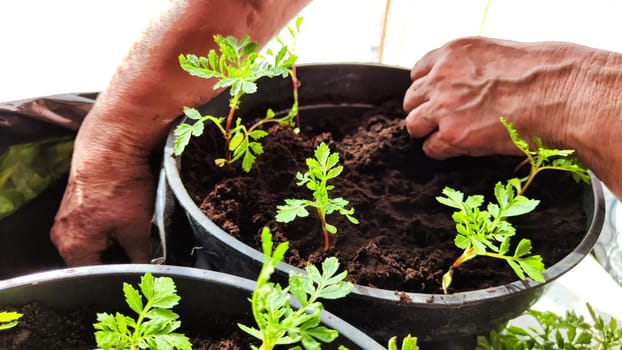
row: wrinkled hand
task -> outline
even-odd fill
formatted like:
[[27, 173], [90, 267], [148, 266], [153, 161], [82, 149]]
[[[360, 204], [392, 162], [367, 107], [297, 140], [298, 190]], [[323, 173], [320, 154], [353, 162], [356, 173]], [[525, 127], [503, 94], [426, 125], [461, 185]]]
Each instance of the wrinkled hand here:
[[541, 137], [553, 145], [561, 143], [559, 137], [565, 134], [563, 119], [574, 96], [570, 85], [581, 63], [582, 56], [568, 53], [577, 47], [558, 43], [529, 44], [475, 37], [455, 40], [429, 53], [416, 63], [411, 72], [412, 83], [405, 96], [403, 107], [408, 114], [406, 121], [408, 132], [418, 138], [427, 137], [423, 149], [431, 157], [439, 159], [463, 155], [478, 156], [496, 154], [520, 154], [509, 138], [499, 119], [503, 117], [510, 121], [526, 139], [531, 140], [534, 135]]
[[117, 240], [133, 263], [148, 263], [150, 256], [150, 223], [154, 198], [154, 183], [146, 156], [137, 156], [123, 150], [119, 145], [111, 146], [104, 146], [89, 131], [90, 125], [83, 125], [88, 131], [80, 130], [76, 143], [68, 184], [51, 233], [51, 238], [67, 264], [71, 266], [97, 264], [101, 262], [100, 255]]

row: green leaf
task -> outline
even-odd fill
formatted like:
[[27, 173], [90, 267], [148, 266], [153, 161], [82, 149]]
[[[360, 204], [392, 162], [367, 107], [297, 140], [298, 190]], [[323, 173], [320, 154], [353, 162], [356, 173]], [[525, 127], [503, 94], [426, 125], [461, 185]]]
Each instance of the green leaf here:
[[310, 214], [305, 208], [308, 204], [308, 202], [304, 200], [294, 199], [285, 199], [285, 204], [277, 206], [277, 210], [276, 221], [285, 223], [293, 221], [297, 217], [306, 217]]
[[128, 305], [132, 310], [138, 314], [142, 312], [143, 308], [142, 297], [139, 292], [131, 285], [127, 283], [123, 283], [123, 290], [126, 301]]
[[529, 199], [523, 196], [517, 196], [508, 208], [504, 212], [504, 216], [508, 217], [522, 215], [526, 214], [532, 211], [539, 205], [540, 201], [538, 200]]
[[337, 232], [337, 228], [333, 225], [327, 223], [326, 222], [325, 227], [327, 231], [328, 232], [332, 234], [336, 234]]
[[524, 239], [521, 239], [515, 250], [514, 257], [518, 258], [526, 255], [530, 253], [532, 248], [531, 241], [528, 239], [522, 238]]
[[236, 133], [231, 139], [229, 145], [229, 150], [232, 151], [238, 148], [242, 142], [245, 138], [245, 136], [244, 134], [240, 132], [241, 133]]
[[0, 330], [4, 330], [9, 329], [14, 327], [18, 324], [19, 320], [23, 315], [23, 314], [16, 312], [0, 311]]

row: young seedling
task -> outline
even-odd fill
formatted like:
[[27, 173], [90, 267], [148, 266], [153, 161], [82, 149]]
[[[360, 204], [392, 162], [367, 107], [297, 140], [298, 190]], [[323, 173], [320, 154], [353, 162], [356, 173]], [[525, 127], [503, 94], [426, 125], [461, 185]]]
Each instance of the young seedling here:
[[417, 337], [414, 337], [409, 334], [407, 336], [403, 338], [401, 346], [402, 347], [398, 347], [397, 342], [397, 338], [395, 337], [390, 338], [389, 342], [388, 343], [388, 350], [419, 350], [419, 346], [417, 344]]
[[6, 330], [14, 327], [18, 324], [18, 320], [24, 315], [22, 314], [17, 312], [13, 312], [3, 311], [1, 312], [0, 313], [0, 330]]
[[152, 274], [148, 273], [142, 276], [139, 284], [140, 292], [127, 282], [122, 285], [127, 305], [139, 316], [135, 319], [117, 312], [115, 315], [104, 313], [97, 313], [97, 323], [94, 324], [97, 346], [103, 349], [178, 349], [182, 350], [191, 349], [191, 343], [185, 335], [172, 332], [180, 327], [179, 315], [171, 310], [179, 302], [180, 298], [177, 294], [174, 281], [169, 277], [158, 277], [154, 278]]
[[549, 311], [528, 310], [523, 314], [534, 319], [536, 325], [524, 328], [514, 325], [504, 325], [498, 330], [491, 331], [487, 336], [479, 336], [477, 350], [496, 350], [559, 349], [594, 350], [608, 350], [619, 349], [622, 344], [622, 329], [613, 317], [607, 322], [600, 316], [596, 314], [589, 303], [586, 303], [592, 322], [586, 321], [583, 316], [577, 314], [571, 310], [566, 311], [565, 315], [561, 316]]
[[[214, 39], [219, 49], [220, 55], [214, 50], [210, 50], [207, 57], [199, 57], [193, 54], [179, 55], [179, 61], [182, 69], [194, 76], [207, 79], [214, 78], [218, 79], [213, 89], [229, 88], [229, 113], [225, 116], [203, 115], [195, 108], [184, 107], [183, 113], [193, 124], [182, 123], [173, 131], [176, 137], [174, 151], [175, 155], [181, 155], [192, 137], [203, 135], [206, 121], [213, 123], [222, 135], [225, 142], [224, 157], [215, 159], [215, 163], [219, 166], [229, 165], [241, 159], [244, 172], [249, 172], [257, 156], [264, 152], [260, 140], [268, 133], [259, 128], [265, 124], [273, 123], [295, 126], [294, 120], [298, 114], [298, 81], [294, 76], [294, 103], [288, 114], [277, 118], [273, 110], [268, 109], [265, 116], [249, 127], [242, 123], [242, 118], [236, 116], [242, 96], [257, 92], [257, 80], [264, 77], [286, 77], [294, 72], [294, 65], [297, 58], [293, 51], [280, 40], [281, 47], [275, 51], [268, 49], [265, 56], [257, 52], [258, 44], [247, 35], [238, 41], [235, 37], [216, 35]], [[297, 20], [295, 29], [290, 29], [294, 36], [298, 32], [300, 24]]]
[[538, 255], [531, 255], [532, 245], [529, 239], [521, 239], [512, 254], [507, 255], [510, 250], [511, 238], [516, 234], [516, 229], [506, 218], [527, 214], [535, 209], [539, 201], [525, 197], [524, 194], [536, 175], [545, 170], [570, 171], [575, 180], [589, 183], [590, 177], [586, 170], [573, 155], [573, 150], [550, 149], [543, 146], [539, 138], [533, 138], [537, 150], [531, 151], [527, 142], [519, 136], [515, 128], [502, 117], [501, 121], [506, 128], [514, 144], [526, 155], [526, 159], [519, 166], [530, 164], [529, 174], [522, 179], [513, 178], [504, 183], [498, 182], [494, 188], [496, 203], [488, 203], [485, 209], [480, 208], [484, 202], [484, 195], [470, 195], [465, 198], [463, 193], [447, 186], [442, 190], [443, 195], [436, 198], [440, 203], [458, 210], [453, 213], [452, 218], [456, 224], [457, 233], [454, 242], [464, 252], [452, 264], [442, 278], [442, 289], [446, 294], [452, 282], [454, 270], [464, 263], [478, 256], [486, 256], [505, 260], [514, 271], [519, 278], [523, 279], [527, 276], [538, 282], [544, 282], [542, 257]]
[[[322, 264], [321, 272], [314, 266], [310, 264], [305, 268], [306, 274], [290, 273], [288, 286], [283, 288], [278, 284], [270, 282], [270, 278], [276, 267], [282, 260], [288, 248], [288, 242], [278, 244], [274, 250], [271, 233], [267, 227], [262, 230], [262, 246], [265, 259], [256, 283], [255, 289], [250, 300], [252, 308], [252, 313], [258, 328], [237, 324], [241, 329], [252, 336], [262, 341], [260, 347], [252, 346], [252, 349], [269, 350], [278, 345], [288, 345], [301, 344], [304, 349], [319, 349], [322, 343], [330, 343], [338, 337], [338, 332], [320, 325], [320, 311], [323, 307], [319, 299], [339, 299], [350, 293], [352, 285], [344, 280], [347, 275], [347, 270], [337, 274], [339, 263], [335, 257], [327, 258]], [[299, 302], [300, 308], [296, 310], [290, 305], [290, 294]]]
[[324, 249], [327, 250], [330, 248], [328, 233], [335, 234], [338, 228], [326, 222], [326, 216], [331, 214], [335, 211], [344, 216], [352, 223], [358, 224], [358, 220], [353, 216], [354, 212], [354, 208], [346, 209], [350, 202], [340, 197], [336, 198], [330, 198], [328, 192], [335, 187], [332, 185], [328, 185], [328, 180], [332, 179], [340, 175], [343, 170], [343, 166], [337, 165], [339, 161], [339, 153], [331, 153], [330, 149], [323, 141], [314, 151], [315, 158], [307, 158], [306, 163], [308, 167], [308, 171], [303, 174], [298, 172], [296, 176], [298, 186], [306, 185], [309, 190], [313, 191], [313, 200], [295, 199], [285, 199], [285, 204], [277, 206], [277, 214], [275, 218], [277, 221], [285, 223], [293, 221], [297, 217], [306, 217], [310, 214], [305, 207], [315, 207], [320, 220], [324, 238]]

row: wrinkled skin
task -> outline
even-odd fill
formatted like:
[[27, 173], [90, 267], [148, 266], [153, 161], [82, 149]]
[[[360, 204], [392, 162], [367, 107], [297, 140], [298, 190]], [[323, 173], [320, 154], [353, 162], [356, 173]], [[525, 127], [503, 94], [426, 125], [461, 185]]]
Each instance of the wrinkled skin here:
[[101, 253], [115, 242], [119, 243], [134, 263], [148, 262], [150, 255], [150, 223], [153, 210], [155, 188], [148, 161], [150, 153], [161, 146], [172, 123], [182, 112], [184, 106], [196, 106], [206, 102], [219, 92], [213, 90], [214, 81], [193, 77], [179, 67], [178, 56], [183, 53], [205, 54], [216, 46], [211, 39], [215, 34], [232, 35], [238, 38], [250, 33], [253, 40], [263, 45], [307, 4], [309, 0], [229, 0], [225, 1], [186, 0], [170, 2], [171, 8], [144, 32], [142, 39], [135, 44], [119, 67], [80, 127], [76, 141], [67, 188], [51, 231], [51, 238], [68, 266], [96, 264], [101, 262]]
[[619, 54], [566, 43], [522, 43], [477, 37], [455, 40], [429, 53], [416, 63], [411, 72], [412, 84], [404, 96], [403, 108], [408, 114], [406, 120], [407, 130], [413, 137], [426, 138], [423, 148], [430, 157], [441, 159], [463, 155], [479, 156], [497, 154], [520, 154], [510, 140], [498, 118], [503, 117], [513, 123], [523, 137], [531, 141], [534, 136], [540, 136], [548, 147], [576, 149], [578, 156], [618, 197], [622, 199], [622, 183], [615, 174], [622, 169], [622, 85], [622, 59]]

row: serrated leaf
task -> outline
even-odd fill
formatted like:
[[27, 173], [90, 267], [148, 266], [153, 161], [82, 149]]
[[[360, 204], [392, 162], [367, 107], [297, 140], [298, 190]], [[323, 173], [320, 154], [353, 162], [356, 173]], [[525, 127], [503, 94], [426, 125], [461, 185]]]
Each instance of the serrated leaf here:
[[123, 290], [126, 302], [131, 309], [138, 314], [142, 313], [143, 308], [142, 297], [139, 292], [131, 285], [127, 283], [123, 283]]
[[532, 248], [531, 241], [528, 239], [522, 238], [519, 242], [515, 250], [514, 257], [518, 258], [526, 255], [530, 253]]
[[535, 209], [539, 205], [540, 201], [538, 200], [529, 199], [523, 196], [517, 196], [512, 203], [511, 206], [504, 211], [504, 216], [509, 217], [527, 214]]

